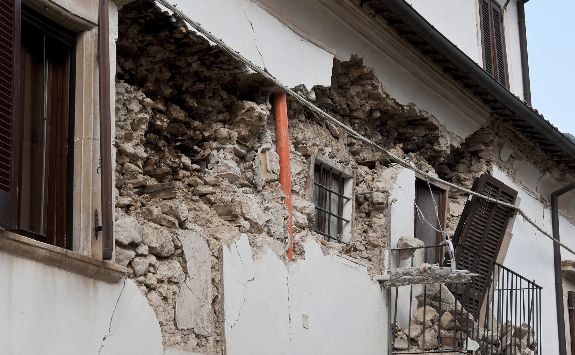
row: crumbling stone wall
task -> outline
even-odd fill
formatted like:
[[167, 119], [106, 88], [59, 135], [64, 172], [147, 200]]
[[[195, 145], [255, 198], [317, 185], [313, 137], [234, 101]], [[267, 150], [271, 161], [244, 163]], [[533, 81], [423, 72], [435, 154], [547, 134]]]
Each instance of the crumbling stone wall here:
[[[127, 266], [155, 311], [162, 330], [164, 346], [212, 354], [224, 352], [223, 318], [222, 247], [240, 234], [246, 234], [257, 255], [259, 247], [266, 245], [283, 257], [287, 248], [286, 209], [278, 180], [279, 163], [275, 145], [274, 119], [268, 97], [270, 85], [201, 37], [189, 31], [184, 24], [161, 12], [152, 2], [140, 0], [126, 5], [120, 11], [118, 50], [118, 72], [116, 114], [116, 261]], [[382, 154], [352, 138], [335, 126], [315, 116], [291, 98], [289, 104], [294, 232], [297, 240], [311, 235], [322, 242], [325, 253], [338, 252], [362, 261], [372, 274], [382, 273], [388, 240], [388, 192], [391, 187], [384, 172], [392, 165]], [[304, 95], [331, 114], [400, 157], [408, 159], [421, 169], [467, 187], [501, 158], [496, 153], [508, 136], [497, 133], [510, 128], [494, 121], [464, 140], [451, 133], [434, 117], [411, 104], [404, 106], [389, 96], [371, 69], [364, 66], [360, 58], [353, 57], [348, 61], [334, 61], [331, 87], [296, 88]], [[327, 158], [354, 172], [355, 193], [352, 238], [349, 244], [327, 241], [313, 232], [315, 211], [311, 198], [310, 164], [317, 155]], [[450, 196], [448, 228], [455, 229], [466, 196], [452, 190]], [[295, 256], [300, 258], [304, 250], [296, 243]]]

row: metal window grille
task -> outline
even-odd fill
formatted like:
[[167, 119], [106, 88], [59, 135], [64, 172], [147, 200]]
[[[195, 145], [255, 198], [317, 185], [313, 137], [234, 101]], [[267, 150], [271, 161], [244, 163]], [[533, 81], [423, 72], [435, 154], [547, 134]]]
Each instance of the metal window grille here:
[[345, 224], [351, 223], [349, 219], [344, 218], [343, 214], [345, 204], [352, 199], [344, 194], [344, 186], [346, 179], [341, 172], [334, 171], [333, 168], [317, 163], [314, 169], [314, 181], [313, 198], [316, 212], [315, 231], [328, 239], [341, 241]]

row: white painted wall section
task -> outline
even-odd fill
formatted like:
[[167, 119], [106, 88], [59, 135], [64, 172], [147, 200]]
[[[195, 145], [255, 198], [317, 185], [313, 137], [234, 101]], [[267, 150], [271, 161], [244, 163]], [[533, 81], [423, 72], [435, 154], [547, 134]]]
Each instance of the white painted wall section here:
[[0, 354], [27, 355], [52, 355], [105, 354], [109, 355], [124, 354], [159, 355], [163, 353], [162, 340], [159, 324], [147, 300], [132, 280], [127, 279], [114, 284], [110, 284], [94, 280], [28, 259], [15, 256], [5, 252], [0, 252], [0, 329]]
[[385, 171], [385, 180], [395, 181], [392, 189], [390, 195], [391, 206], [390, 211], [390, 247], [395, 248], [400, 237], [408, 237], [413, 238], [415, 235], [414, 213], [415, 191], [415, 173], [411, 170], [400, 167], [398, 168], [390, 168]]
[[387, 354], [387, 317], [384, 291], [369, 276], [366, 268], [352, 261], [336, 255], [324, 255], [316, 241], [305, 241], [305, 259], [287, 265], [267, 247], [254, 256], [246, 235], [239, 237], [232, 243], [224, 247], [224, 297], [226, 353], [232, 355], [285, 354], [303, 355], [310, 354], [366, 354]]
[[[396, 248], [398, 240], [402, 237], [408, 237], [413, 238], [415, 235], [414, 210], [415, 194], [415, 173], [411, 170], [396, 165], [385, 170], [378, 180], [385, 181], [390, 185], [390, 227], [390, 239], [389, 248]], [[406, 329], [410, 318], [410, 287], [399, 287], [397, 290], [397, 320], [400, 326]], [[394, 269], [398, 267], [398, 254], [394, 253], [389, 250], [388, 255], [390, 259], [388, 264], [390, 269]], [[392, 291], [392, 304], [396, 303], [396, 295]]]
[[[508, 72], [509, 90], [516, 95], [523, 98], [523, 84], [520, 47], [519, 32], [517, 5], [517, 0], [514, 0], [509, 2], [504, 13], [505, 42], [506, 46], [506, 55]], [[504, 5], [505, 1], [503, 0], [499, 0], [502, 6]]]
[[366, 267], [337, 255], [324, 255], [316, 242], [307, 242], [305, 246], [306, 260], [290, 265], [290, 294], [289, 292], [292, 341], [292, 354], [310, 355], [323, 354], [387, 354], [387, 312], [385, 308], [384, 294], [378, 284], [370, 279]]
[[223, 249], [224, 305], [226, 353], [230, 355], [245, 355], [289, 354], [290, 342], [288, 289], [288, 272], [282, 261], [268, 248], [262, 256], [254, 260], [247, 236], [242, 235]]
[[324, 85], [328, 86], [331, 82], [332, 54], [303, 39], [252, 1], [248, 0], [172, 0], [168, 1], [193, 20], [199, 22], [202, 26], [259, 67], [265, 69], [289, 87], [294, 87], [302, 83], [310, 88], [316, 85]]
[[411, 6], [456, 46], [477, 63], [482, 66], [482, 60], [481, 40], [479, 28], [479, 0], [406, 0]]

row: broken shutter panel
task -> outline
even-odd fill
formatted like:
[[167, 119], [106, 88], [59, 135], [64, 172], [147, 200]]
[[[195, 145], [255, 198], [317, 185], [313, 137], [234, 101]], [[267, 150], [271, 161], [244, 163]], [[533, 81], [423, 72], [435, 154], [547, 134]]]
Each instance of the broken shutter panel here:
[[484, 55], [484, 66], [486, 71], [491, 75], [493, 75], [493, 64], [492, 51], [491, 22], [491, 11], [490, 0], [481, 0], [481, 21], [482, 39]]
[[7, 228], [16, 228], [17, 207], [16, 198], [17, 186], [19, 134], [18, 113], [18, 97], [19, 89], [18, 80], [19, 76], [20, 28], [20, 0], [0, 0], [0, 225]]
[[110, 63], [109, 40], [109, 0], [100, 0], [99, 5], [99, 66], [100, 70], [99, 85], [100, 132], [101, 178], [101, 196], [102, 218], [102, 259], [109, 260], [113, 258], [114, 243], [113, 234], [113, 208], [112, 183], [112, 156], [111, 147], [112, 143], [111, 130], [111, 116]]
[[506, 86], [506, 76], [505, 53], [503, 35], [503, 17], [501, 9], [497, 3], [492, 4], [492, 14], [493, 36], [493, 49], [495, 60], [496, 68], [495, 75], [495, 79], [501, 83], [502, 85]]
[[[462, 304], [475, 316], [479, 316], [484, 297], [491, 283], [493, 270], [508, 224], [514, 213], [513, 209], [499, 205], [477, 197], [473, 197], [467, 201], [463, 214], [458, 225], [454, 239], [457, 244], [456, 257], [457, 268], [468, 270], [479, 275], [470, 286], [467, 295], [458, 295]], [[500, 181], [487, 174], [483, 174], [474, 184], [473, 190], [482, 194], [507, 203], [514, 204], [517, 196], [517, 192]]]

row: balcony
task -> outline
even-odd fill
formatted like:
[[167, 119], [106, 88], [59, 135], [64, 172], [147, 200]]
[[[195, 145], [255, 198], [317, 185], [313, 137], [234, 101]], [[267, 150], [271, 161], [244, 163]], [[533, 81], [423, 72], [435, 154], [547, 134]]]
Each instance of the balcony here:
[[[541, 354], [541, 287], [515, 272], [497, 263], [491, 263], [491, 269], [473, 274], [454, 265], [446, 246], [392, 248], [392, 268], [389, 273], [376, 279], [387, 289], [390, 308], [390, 354], [426, 354], [431, 353], [454, 354], [524, 355]], [[464, 251], [465, 245], [456, 247], [460, 265], [471, 265], [478, 256], [469, 251]]]

